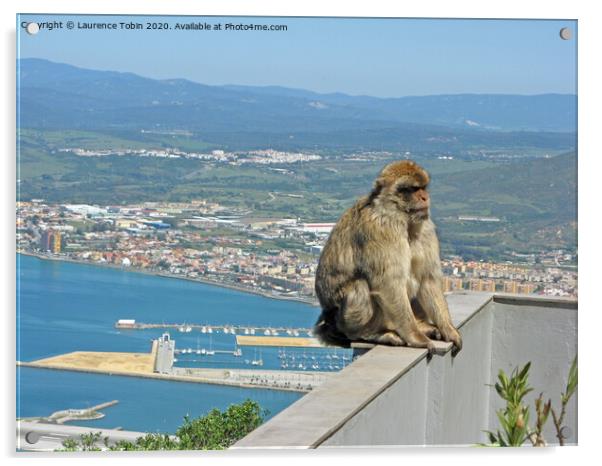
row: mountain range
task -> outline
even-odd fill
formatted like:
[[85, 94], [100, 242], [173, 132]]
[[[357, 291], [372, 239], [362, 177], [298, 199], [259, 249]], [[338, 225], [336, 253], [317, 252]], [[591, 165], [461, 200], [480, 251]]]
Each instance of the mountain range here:
[[270, 134], [306, 133], [319, 134], [332, 133], [353, 134], [360, 130], [366, 132], [400, 131], [441, 133], [484, 132], [575, 132], [577, 96], [568, 94], [519, 95], [487, 94], [467, 94], [388, 98], [346, 95], [341, 93], [321, 94], [310, 91], [275, 86], [259, 87], [234, 85], [212, 86], [181, 79], [150, 79], [130, 73], [91, 70], [34, 58], [18, 60], [19, 121], [23, 127], [53, 129], [129, 130], [152, 129], [178, 129], [214, 133], [249, 133], [256, 132]]

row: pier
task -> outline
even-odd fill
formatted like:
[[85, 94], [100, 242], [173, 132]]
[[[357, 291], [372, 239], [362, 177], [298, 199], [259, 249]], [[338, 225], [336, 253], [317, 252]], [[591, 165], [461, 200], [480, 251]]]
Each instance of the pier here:
[[132, 319], [120, 319], [115, 324], [115, 328], [120, 329], [134, 330], [153, 329], [174, 329], [182, 333], [189, 333], [194, 330], [204, 334], [218, 333], [237, 335], [252, 335], [275, 336], [298, 337], [313, 337], [313, 333], [311, 328], [299, 328], [276, 326], [255, 326], [233, 325], [215, 325], [192, 323], [149, 323], [137, 322]]

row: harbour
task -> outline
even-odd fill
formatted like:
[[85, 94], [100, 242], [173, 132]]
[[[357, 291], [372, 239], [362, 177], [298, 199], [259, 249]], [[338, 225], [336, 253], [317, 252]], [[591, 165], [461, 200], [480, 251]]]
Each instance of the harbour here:
[[[260, 388], [306, 392], [325, 382], [330, 374], [329, 372], [319, 372], [315, 356], [312, 372], [251, 369], [226, 369], [195, 367], [174, 367], [176, 354], [188, 354], [188, 349], [176, 350], [174, 340], [170, 339], [168, 334], [164, 334], [161, 338], [153, 341], [150, 353], [96, 352], [79, 351], [28, 362], [17, 362], [17, 366], [58, 370], [62, 370], [158, 379], [162, 380], [234, 386], [248, 388]], [[246, 362], [252, 366], [262, 366], [263, 362], [260, 356]], [[200, 355], [214, 356], [215, 351], [198, 350]], [[279, 359], [286, 359], [283, 348], [279, 354]], [[299, 364], [298, 369], [308, 369], [307, 365]], [[285, 363], [281, 364], [281, 369], [289, 366]]]
[[[213, 350], [211, 334], [209, 340], [209, 349], [200, 347], [197, 337], [197, 348], [176, 348], [176, 341], [165, 331], [160, 338], [152, 340], [150, 352], [146, 353], [76, 351], [29, 362], [17, 362], [18, 366], [100, 373], [111, 375], [116, 374], [126, 376], [156, 378], [167, 380], [230, 385], [251, 388], [266, 388], [307, 392], [311, 390], [325, 381], [329, 372], [341, 369], [352, 361], [352, 356], [343, 354], [339, 356], [335, 348], [332, 353], [316, 352], [307, 354], [306, 348], [324, 348], [317, 340], [303, 337], [251, 336], [235, 335], [236, 347], [232, 350]], [[221, 369], [201, 367], [179, 367], [175, 366], [179, 359], [188, 355], [198, 355], [201, 359], [187, 358], [187, 363], [206, 363], [208, 358], [218, 355], [227, 355], [242, 358], [243, 353], [239, 345], [257, 347], [264, 346], [278, 347], [279, 370], [267, 370]], [[260, 349], [258, 358], [256, 348], [253, 359], [243, 359], [245, 365], [260, 367], [264, 365]], [[286, 350], [287, 347], [304, 348], [303, 353], [296, 354]], [[216, 326], [214, 328], [228, 328]]]
[[[102, 419], [77, 421], [78, 425], [113, 428], [118, 425], [126, 430], [174, 432], [186, 413], [195, 418], [216, 407], [223, 409], [231, 403], [252, 398], [273, 415], [328, 378], [328, 373], [337, 370], [327, 357], [333, 350], [329, 348], [303, 346], [319, 313], [318, 308], [300, 302], [270, 299], [260, 296], [186, 280], [171, 280], [164, 277], [59, 261], [47, 261], [28, 256], [19, 256], [18, 260], [17, 349], [17, 417], [34, 417], [69, 408], [80, 409], [106, 401], [107, 397], [120, 400], [119, 404], [111, 408]], [[167, 331], [177, 340], [170, 374], [154, 373], [151, 344]], [[116, 327], [116, 323], [123, 319], [156, 325], [132, 329]], [[286, 346], [282, 340], [275, 346], [276, 341], [268, 338], [295, 338], [294, 346]], [[261, 337], [254, 342], [244, 341], [244, 337]], [[161, 327], [165, 321], [173, 325], [167, 328]]]

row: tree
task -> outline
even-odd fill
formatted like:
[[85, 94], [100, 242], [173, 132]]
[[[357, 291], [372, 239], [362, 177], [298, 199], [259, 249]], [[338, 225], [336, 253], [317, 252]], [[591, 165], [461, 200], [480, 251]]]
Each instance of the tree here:
[[[248, 399], [240, 404], [232, 404], [223, 412], [217, 409], [211, 410], [207, 415], [191, 420], [187, 415], [184, 419], [184, 424], [177, 429], [175, 436], [159, 433], [150, 433], [133, 441], [119, 441], [113, 446], [108, 447], [108, 439], [104, 438], [104, 444], [108, 449], [116, 451], [167, 450], [221, 450], [227, 448], [262, 424], [267, 411], [261, 409], [257, 402]], [[100, 432], [81, 435], [81, 441], [70, 439], [63, 441], [63, 451], [82, 451], [101, 450], [97, 445], [101, 437]]]

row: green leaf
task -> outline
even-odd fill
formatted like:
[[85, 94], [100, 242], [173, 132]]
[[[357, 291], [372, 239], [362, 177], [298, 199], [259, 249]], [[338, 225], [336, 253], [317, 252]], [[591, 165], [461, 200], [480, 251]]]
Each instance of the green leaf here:
[[524, 367], [521, 371], [519, 375], [519, 379], [525, 379], [526, 381], [531, 364], [530, 360]]
[[570, 368], [567, 383], [567, 388], [565, 393], [563, 397], [567, 400], [564, 401], [565, 404], [572, 397], [576, 389], [578, 382], [577, 356], [575, 357]]
[[503, 370], [500, 370], [498, 375], [498, 379], [499, 379], [504, 389], [507, 387], [509, 382], [507, 377]]

